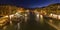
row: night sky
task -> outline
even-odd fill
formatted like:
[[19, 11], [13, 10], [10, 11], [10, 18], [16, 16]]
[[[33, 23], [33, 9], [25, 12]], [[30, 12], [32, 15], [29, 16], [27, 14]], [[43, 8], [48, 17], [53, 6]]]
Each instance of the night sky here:
[[6, 4], [10, 5], [21, 6], [27, 8], [32, 8], [41, 7], [49, 5], [49, 4], [60, 3], [60, 0], [0, 0], [0, 4]]

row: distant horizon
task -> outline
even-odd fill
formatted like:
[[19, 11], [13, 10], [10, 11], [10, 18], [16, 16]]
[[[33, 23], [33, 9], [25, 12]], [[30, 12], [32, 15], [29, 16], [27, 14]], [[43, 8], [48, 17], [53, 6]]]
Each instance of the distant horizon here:
[[25, 8], [32, 8], [41, 7], [48, 6], [50, 4], [56, 3], [60, 3], [60, 0], [0, 0], [0, 4], [3, 5], [1, 4], [13, 5], [19, 7], [21, 6]]
[[[20, 6], [13, 5], [7, 4], [0, 4], [1, 5], [8, 5], [12, 6], [21, 7], [25, 8], [26, 7]], [[44, 6], [41, 7], [45, 7], [50, 5], [53, 4], [60, 4], [60, 3], [52, 3], [51, 4]], [[40, 7], [33, 7], [36, 8], [42, 8]]]

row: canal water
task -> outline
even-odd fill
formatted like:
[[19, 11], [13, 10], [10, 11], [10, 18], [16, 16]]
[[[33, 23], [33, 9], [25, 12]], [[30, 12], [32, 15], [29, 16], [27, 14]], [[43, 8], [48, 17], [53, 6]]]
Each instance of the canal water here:
[[[44, 20], [48, 20], [43, 18], [43, 19], [40, 18], [40, 20], [39, 21], [36, 21], [36, 18], [35, 17], [36, 17], [35, 13], [32, 13], [31, 11], [29, 15], [29, 19], [27, 20], [27, 22], [24, 22], [24, 19], [22, 19], [23, 21], [21, 22], [16, 23], [16, 22], [13, 22], [12, 26], [11, 24], [8, 24], [4, 26], [3, 28], [1, 28], [0, 30], [55, 30], [56, 29], [50, 26], [49, 26], [49, 24], [46, 23]], [[40, 20], [43, 20], [43, 24], [42, 25]], [[38, 20], [38, 19], [37, 19]]]

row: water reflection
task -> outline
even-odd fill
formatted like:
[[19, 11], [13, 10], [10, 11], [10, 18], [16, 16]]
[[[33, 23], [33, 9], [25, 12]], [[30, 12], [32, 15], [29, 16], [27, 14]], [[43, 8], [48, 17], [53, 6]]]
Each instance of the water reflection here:
[[[53, 27], [57, 30], [60, 30], [60, 21], [56, 19], [45, 19], [47, 20], [46, 23]], [[51, 29], [51, 28], [50, 27], [50, 29]]]
[[43, 24], [44, 22], [43, 15], [40, 15], [40, 23]]
[[18, 29], [16, 30], [20, 30], [20, 23], [17, 24], [18, 28], [17, 26]]
[[4, 25], [3, 30], [6, 30], [7, 28], [7, 26], [5, 26]]
[[[6, 25], [1, 29], [4, 30], [56, 30], [47, 24], [49, 23], [45, 23], [48, 22], [57, 26], [59, 26], [60, 23], [58, 21], [53, 21], [53, 19], [46, 19], [43, 17], [44, 16], [38, 13], [34, 13], [30, 12], [30, 14], [28, 13], [27, 15], [27, 12], [24, 16], [24, 14], [19, 14], [23, 16], [18, 16], [19, 18], [12, 19], [13, 20], [15, 20], [10, 22], [12, 23]], [[10, 21], [11, 19], [11, 18], [10, 16]], [[56, 23], [58, 22], [58, 24]], [[51, 27], [51, 28], [50, 29], [50, 27]]]

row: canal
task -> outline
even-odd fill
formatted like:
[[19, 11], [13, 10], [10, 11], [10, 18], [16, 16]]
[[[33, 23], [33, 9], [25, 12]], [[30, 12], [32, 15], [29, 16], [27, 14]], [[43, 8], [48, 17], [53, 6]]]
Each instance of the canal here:
[[[36, 17], [35, 13], [30, 12], [29, 16], [29, 20], [28, 18], [26, 23], [23, 18], [22, 21], [23, 22], [17, 22], [19, 23], [13, 22], [12, 26], [11, 24], [8, 24], [4, 26], [4, 27], [0, 29], [1, 30], [57, 30], [55, 28], [46, 23], [47, 20], [51, 20], [49, 19], [43, 19], [45, 18], [41, 19], [41, 16], [38, 20]], [[19, 20], [21, 20], [22, 17], [18, 19]], [[43, 22], [40, 21], [43, 20]], [[37, 20], [39, 21], [36, 21]], [[46, 20], [46, 21], [45, 22], [45, 20]]]

